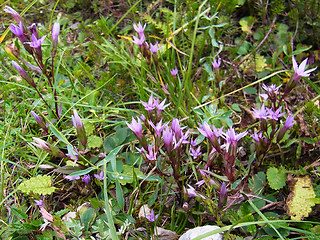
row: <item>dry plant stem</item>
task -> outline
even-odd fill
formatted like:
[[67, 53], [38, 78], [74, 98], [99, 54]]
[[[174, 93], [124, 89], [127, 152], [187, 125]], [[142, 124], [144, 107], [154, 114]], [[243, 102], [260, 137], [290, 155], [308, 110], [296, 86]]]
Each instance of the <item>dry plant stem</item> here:
[[[234, 65], [233, 70], [232, 72], [226, 80], [226, 83], [232, 78], [240, 65], [249, 58], [252, 54], [252, 52], [251, 52], [243, 58], [239, 63]], [[276, 21], [276, 17], [274, 17], [269, 30], [265, 36], [260, 43], [259, 43], [255, 49], [257, 51], [260, 47], [266, 40], [271, 33], [274, 27]]]

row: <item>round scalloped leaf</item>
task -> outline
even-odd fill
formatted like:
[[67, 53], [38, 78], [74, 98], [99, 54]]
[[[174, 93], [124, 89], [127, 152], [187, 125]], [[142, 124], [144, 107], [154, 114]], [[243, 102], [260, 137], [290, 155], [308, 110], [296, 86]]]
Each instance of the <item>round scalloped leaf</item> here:
[[267, 171], [267, 176], [268, 182], [271, 188], [275, 190], [278, 190], [282, 188], [286, 185], [286, 181], [287, 177], [286, 169], [283, 167], [278, 168], [274, 167], [270, 167]]
[[20, 189], [23, 193], [30, 194], [30, 192], [37, 194], [48, 195], [54, 192], [56, 188], [51, 186], [52, 185], [52, 181], [50, 177], [49, 176], [45, 176], [39, 175], [38, 176], [30, 178], [29, 180], [26, 180], [21, 183], [18, 188], [19, 191]]

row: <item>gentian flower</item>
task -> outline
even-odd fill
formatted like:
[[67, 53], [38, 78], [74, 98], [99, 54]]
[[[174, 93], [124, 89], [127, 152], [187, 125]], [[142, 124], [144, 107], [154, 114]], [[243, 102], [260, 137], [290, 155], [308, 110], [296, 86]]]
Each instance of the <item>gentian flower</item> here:
[[269, 116], [267, 109], [266, 109], [264, 104], [263, 103], [260, 109], [258, 109], [252, 108], [253, 112], [253, 116], [258, 119], [267, 119]]
[[161, 133], [165, 126], [166, 128], [167, 124], [163, 124], [162, 126], [162, 120], [161, 118], [160, 122], [158, 122], [155, 126], [154, 123], [152, 121], [148, 120], [149, 124], [152, 126], [155, 131], [156, 136], [159, 138], [161, 137]]
[[153, 95], [151, 94], [147, 103], [140, 100], [141, 103], [145, 108], [148, 113], [150, 113], [154, 110], [156, 105], [155, 106]]
[[155, 161], [156, 159], [157, 152], [156, 154], [153, 149], [153, 144], [149, 144], [151, 145], [148, 145], [148, 152], [145, 154], [148, 160], [151, 161]]
[[138, 34], [140, 38], [143, 36], [144, 36], [144, 32], [146, 25], [145, 23], [142, 27], [142, 25], [140, 21], [137, 25], [134, 23], [133, 22], [133, 26], [135, 30]]
[[144, 35], [142, 36], [139, 38], [138, 38], [134, 36], [133, 35], [133, 39], [132, 42], [136, 44], [140, 47], [142, 46], [145, 41], [145, 39]]
[[305, 70], [308, 59], [307, 57], [298, 67], [298, 65], [293, 55], [292, 57], [293, 66], [294, 70], [294, 74], [292, 78], [293, 79], [298, 80], [302, 77], [309, 77], [310, 73], [315, 70], [316, 70], [317, 67], [312, 69], [306, 70]]
[[167, 151], [171, 151], [172, 147], [173, 139], [173, 134], [169, 127], [167, 126], [166, 126], [163, 132], [163, 140], [165, 145], [167, 149]]
[[189, 198], [190, 198], [198, 196], [198, 194], [194, 188], [192, 186], [188, 185], [187, 192]]
[[102, 171], [98, 174], [94, 174], [94, 177], [101, 181], [105, 180], [104, 179], [104, 172]]
[[80, 178], [80, 176], [71, 176], [67, 175], [69, 176], [64, 176], [64, 178], [70, 181], [75, 180], [79, 180]]
[[268, 140], [264, 138], [266, 137], [264, 137], [262, 132], [257, 133], [255, 130], [253, 135], [251, 135], [251, 136], [256, 143], [258, 143], [262, 140]]
[[19, 26], [17, 26], [13, 24], [12, 23], [10, 29], [13, 34], [17, 37], [18, 37], [21, 42], [23, 43], [27, 42], [27, 38], [24, 34], [23, 29], [23, 25], [21, 20], [18, 25]]
[[33, 111], [29, 112], [32, 114], [38, 124], [43, 130], [47, 132], [48, 130], [48, 129], [43, 118], [42, 118]]
[[139, 140], [142, 140], [143, 136], [142, 131], [142, 126], [141, 121], [139, 117], [137, 118], [138, 120], [137, 122], [132, 116], [132, 122], [130, 125], [127, 121], [126, 123], [129, 128], [133, 131]]
[[74, 108], [73, 110], [73, 115], [71, 116], [73, 125], [76, 129], [77, 133], [77, 135], [81, 143], [85, 148], [87, 143], [87, 138], [85, 129], [83, 124], [76, 110]]
[[74, 160], [73, 167], [75, 166], [78, 159], [79, 154], [77, 152], [73, 147], [71, 148], [68, 147], [68, 154], [65, 155], [67, 156], [72, 160]]
[[160, 104], [156, 103], [158, 104], [155, 104], [156, 110], [157, 108], [156, 114], [159, 119], [161, 117], [161, 113], [165, 108], [171, 104], [172, 103], [169, 103], [165, 105], [165, 103], [166, 99], [164, 99]]
[[151, 53], [156, 54], [159, 49], [160, 51], [161, 47], [158, 47], [158, 42], [157, 42], [153, 45], [154, 44], [150, 43], [150, 49]]
[[60, 31], [60, 24], [57, 22], [56, 21], [53, 25], [52, 30], [52, 38], [55, 45], [57, 45], [59, 33]]
[[159, 216], [159, 214], [155, 215], [154, 214], [153, 208], [151, 211], [151, 214], [149, 215], [144, 216], [151, 222], [154, 222]]
[[201, 154], [201, 146], [199, 146], [195, 151], [192, 146], [191, 148], [190, 146], [190, 154], [189, 152], [190, 156], [191, 156], [194, 158], [192, 159], [197, 159]]
[[216, 71], [218, 71], [220, 67], [221, 63], [221, 58], [217, 58], [219, 59], [217, 61], [215, 57], [213, 62], [211, 62]]
[[34, 206], [35, 205], [41, 207], [45, 206], [44, 205], [44, 197], [45, 199], [44, 195], [42, 200], [34, 200], [35, 202]]
[[36, 26], [35, 22], [34, 24], [33, 22], [29, 27], [27, 27], [31, 32], [31, 34], [35, 35], [35, 36], [38, 40], [39, 37], [38, 32]]
[[275, 120], [277, 120], [286, 113], [280, 113], [282, 106], [281, 106], [275, 111], [271, 110], [273, 109], [267, 108], [268, 116], [268, 118]]
[[295, 123], [293, 115], [289, 115], [286, 120], [284, 126], [279, 130], [277, 138], [277, 142], [279, 142], [283, 137], [289, 128], [291, 128]]
[[175, 78], [178, 72], [178, 70], [179, 69], [175, 68], [170, 71], [171, 75]]
[[32, 42], [29, 43], [29, 44], [31, 47], [36, 49], [36, 51], [40, 51], [41, 50], [41, 46], [46, 36], [47, 35], [45, 35], [39, 39], [37, 38], [35, 34], [32, 34]]
[[247, 133], [246, 131], [242, 133], [236, 134], [233, 128], [231, 126], [231, 128], [227, 130], [227, 131], [224, 135], [224, 137], [226, 141], [226, 148], [231, 156], [235, 156], [236, 154], [237, 144], [240, 139], [247, 135]]
[[282, 85], [279, 85], [277, 88], [275, 84], [270, 84], [272, 85], [268, 86], [264, 84], [262, 85], [263, 89], [270, 95], [274, 95], [272, 94], [277, 95], [279, 91], [279, 90]]
[[91, 180], [90, 176], [88, 173], [86, 176], [85, 174], [82, 178], [82, 182], [86, 183], [84, 184], [89, 184]]
[[18, 25], [21, 21], [22, 23], [22, 19], [18, 12], [15, 11], [15, 10], [8, 6], [5, 6], [4, 9], [5, 12], [11, 14], [11, 15], [15, 20]]
[[212, 130], [211, 127], [207, 122], [204, 122], [204, 124], [199, 124], [200, 126], [200, 128], [197, 128], [200, 133], [201, 134], [209, 139], [215, 149], [216, 149], [219, 153], [221, 149], [220, 144], [218, 140], [219, 137], [223, 135], [222, 129], [224, 128], [217, 129], [213, 124], [212, 126]]
[[33, 145], [41, 149], [46, 151], [50, 151], [50, 145], [45, 141], [39, 138], [33, 137], [32, 138], [34, 142], [32, 142]]
[[35, 88], [36, 88], [36, 84], [35, 83], [28, 74], [19, 64], [14, 61], [11, 61], [12, 64], [17, 70], [23, 79], [25, 79], [29, 84], [30, 85]]

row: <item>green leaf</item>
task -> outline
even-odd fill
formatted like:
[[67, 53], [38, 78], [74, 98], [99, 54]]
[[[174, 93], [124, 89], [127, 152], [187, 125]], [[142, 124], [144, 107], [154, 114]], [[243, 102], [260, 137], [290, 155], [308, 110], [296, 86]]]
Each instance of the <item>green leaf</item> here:
[[50, 123], [49, 127], [52, 132], [58, 139], [66, 144], [69, 144], [66, 138], [63, 136], [61, 132], [59, 132], [57, 128], [50, 122], [48, 123]]
[[35, 194], [49, 195], [50, 194], [54, 192], [56, 188], [51, 186], [52, 182], [51, 178], [49, 176], [45, 176], [39, 175], [35, 177], [32, 177], [31, 179], [23, 181], [18, 187], [18, 190], [20, 190], [24, 193], [29, 194], [32, 192]]
[[23, 211], [15, 207], [11, 207], [12, 213], [21, 219], [25, 219], [24, 220], [28, 219], [28, 215]]
[[287, 175], [286, 170], [284, 167], [278, 168], [274, 167], [270, 167], [267, 171], [267, 176], [268, 182], [269, 184], [272, 189], [277, 190], [283, 188], [286, 184]]
[[244, 89], [244, 93], [245, 92], [248, 94], [253, 94], [253, 95], [257, 93], [257, 89], [252, 87], [248, 87]]
[[92, 135], [88, 137], [88, 141], [87, 146], [89, 148], [98, 148], [102, 146], [103, 144], [103, 142], [101, 138], [95, 135]]
[[148, 202], [148, 206], [151, 207], [154, 203], [156, 200], [158, 196], [158, 190], [159, 184], [157, 184], [156, 186], [156, 190], [155, 188], [154, 192], [150, 198]]
[[81, 223], [84, 225], [84, 229], [87, 230], [93, 223], [95, 219], [97, 214], [96, 213], [95, 209], [93, 208], [88, 208], [87, 210], [80, 214]]
[[125, 204], [123, 194], [122, 188], [120, 183], [118, 179], [117, 178], [115, 182], [116, 184], [116, 198], [120, 208], [123, 209]]
[[115, 132], [114, 138], [117, 144], [117, 145], [121, 145], [125, 140], [127, 137], [128, 132], [128, 128], [119, 128], [118, 130], [117, 128], [116, 134]]
[[94, 168], [90, 167], [89, 168], [82, 170], [74, 172], [73, 172], [68, 176], [73, 176], [71, 177], [76, 176], [80, 176], [90, 173], [93, 169]]

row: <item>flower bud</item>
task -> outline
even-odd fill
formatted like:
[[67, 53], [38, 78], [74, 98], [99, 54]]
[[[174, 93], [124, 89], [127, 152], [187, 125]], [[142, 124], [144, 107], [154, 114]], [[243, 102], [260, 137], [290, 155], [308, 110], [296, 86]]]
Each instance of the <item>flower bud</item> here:
[[36, 84], [35, 83], [30, 77], [26, 71], [17, 63], [14, 61], [12, 61], [12, 65], [15, 67], [22, 77], [24, 79], [33, 87], [36, 88]]
[[84, 126], [76, 110], [74, 109], [73, 111], [74, 115], [72, 116], [72, 120], [73, 124], [76, 129], [78, 137], [81, 143], [85, 148], [87, 143], [87, 138]]

